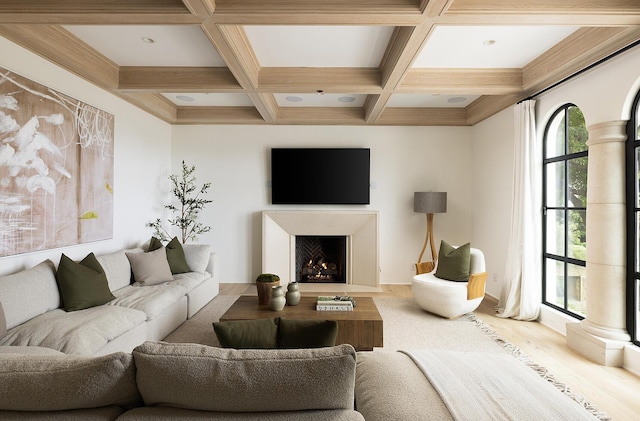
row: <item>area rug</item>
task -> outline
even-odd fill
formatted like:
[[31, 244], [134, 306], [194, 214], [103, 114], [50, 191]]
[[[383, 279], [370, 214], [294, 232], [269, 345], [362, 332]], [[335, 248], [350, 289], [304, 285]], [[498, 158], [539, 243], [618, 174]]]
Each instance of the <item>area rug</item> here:
[[[518, 359], [601, 420], [610, 420], [608, 416], [593, 406], [581, 396], [574, 393], [565, 385], [557, 381], [547, 369], [538, 365], [514, 345], [501, 338], [487, 325], [471, 313], [452, 320], [439, 317], [423, 311], [411, 298], [373, 297], [383, 320], [384, 334], [384, 350], [418, 350], [422, 349], [439, 350], [450, 350], [466, 352], [491, 352], [508, 354]], [[168, 342], [179, 343], [197, 343], [212, 346], [220, 346], [212, 326], [237, 299], [238, 295], [219, 295], [196, 314], [164, 339]]]

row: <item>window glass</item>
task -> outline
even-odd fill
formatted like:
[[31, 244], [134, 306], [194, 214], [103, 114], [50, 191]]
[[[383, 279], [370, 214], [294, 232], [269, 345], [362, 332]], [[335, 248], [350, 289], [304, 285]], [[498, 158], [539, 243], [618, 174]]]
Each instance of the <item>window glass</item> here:
[[579, 314], [583, 316], [586, 314], [586, 267], [570, 264], [569, 264], [567, 266], [567, 298], [568, 308], [571, 312]]
[[567, 213], [568, 226], [567, 233], [567, 240], [568, 244], [567, 249], [567, 256], [571, 258], [586, 261], [586, 210], [569, 210]]
[[563, 210], [548, 210], [547, 213], [546, 247], [547, 253], [562, 255], [564, 254], [564, 241], [565, 237], [564, 235], [565, 231], [564, 212]]
[[564, 307], [564, 289], [565, 285], [564, 278], [564, 266], [562, 262], [550, 259], [546, 259], [546, 281], [545, 301], [560, 307]]
[[[586, 310], [586, 249], [587, 245], [586, 226], [587, 197], [588, 147], [588, 132], [583, 114], [579, 108], [572, 104], [567, 104], [556, 111], [545, 128], [543, 174], [544, 178], [543, 247], [544, 267], [543, 290], [544, 303], [577, 318], [583, 318]], [[640, 166], [640, 153], [637, 160]]]
[[546, 167], [546, 187], [547, 191], [546, 198], [546, 207], [560, 207], [564, 206], [565, 196], [565, 162], [563, 161], [550, 163]]
[[568, 183], [567, 188], [568, 192], [567, 199], [568, 203], [567, 204], [568, 207], [586, 207], [587, 201], [587, 168], [588, 158], [584, 157], [567, 160], [568, 170]]
[[635, 173], [633, 178], [635, 179], [634, 185], [635, 189], [635, 208], [640, 208], [640, 148], [636, 146], [635, 151]]
[[587, 147], [588, 133], [584, 117], [580, 109], [574, 105], [567, 108], [567, 113], [569, 117], [568, 131], [569, 135], [568, 150], [568, 154], [586, 151]]
[[549, 124], [545, 141], [546, 151], [546, 158], [550, 158], [562, 155], [564, 155], [565, 147], [565, 117], [564, 113], [560, 113], [553, 118]]

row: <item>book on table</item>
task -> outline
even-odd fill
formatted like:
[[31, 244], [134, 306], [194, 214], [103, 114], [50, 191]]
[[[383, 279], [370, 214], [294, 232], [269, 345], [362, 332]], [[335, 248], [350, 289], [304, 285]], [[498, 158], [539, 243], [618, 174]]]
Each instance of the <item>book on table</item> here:
[[318, 311], [352, 311], [354, 306], [354, 302], [351, 297], [341, 296], [319, 296], [317, 300], [316, 309]]

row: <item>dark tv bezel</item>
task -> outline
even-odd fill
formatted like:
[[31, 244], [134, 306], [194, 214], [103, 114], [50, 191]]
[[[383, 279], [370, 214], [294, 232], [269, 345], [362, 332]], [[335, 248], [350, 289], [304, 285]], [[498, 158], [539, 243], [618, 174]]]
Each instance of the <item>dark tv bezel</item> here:
[[[318, 148], [314, 147], [308, 148], [282, 147], [280, 148], [271, 148], [271, 204], [276, 205], [370, 205], [371, 153], [370, 148]], [[274, 154], [281, 151], [298, 152], [312, 153], [321, 151], [324, 152], [347, 152], [356, 151], [359, 153], [366, 153], [366, 182], [362, 180], [360, 185], [354, 187], [358, 189], [357, 195], [348, 194], [346, 199], [342, 190], [332, 198], [326, 196], [318, 195], [307, 197], [296, 198], [289, 195], [285, 198], [280, 194], [276, 198], [277, 190], [279, 187], [274, 164]], [[309, 182], [305, 183], [298, 179], [299, 184], [309, 185]], [[299, 190], [303, 187], [298, 186]], [[360, 175], [364, 174], [363, 170]]]

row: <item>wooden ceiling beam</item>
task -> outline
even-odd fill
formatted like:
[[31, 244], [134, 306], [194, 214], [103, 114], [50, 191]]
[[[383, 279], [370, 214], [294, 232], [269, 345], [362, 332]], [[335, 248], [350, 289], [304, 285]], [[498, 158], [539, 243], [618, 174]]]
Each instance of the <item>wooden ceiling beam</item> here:
[[177, 110], [177, 117], [174, 124], [267, 124], [255, 107], [179, 107]]
[[162, 120], [171, 124], [175, 123], [177, 120], [177, 107], [165, 97], [159, 94], [141, 93], [120, 93], [118, 96], [135, 106]]
[[381, 76], [378, 69], [366, 68], [318, 68], [310, 67], [306, 68], [262, 67], [259, 73], [258, 91], [277, 93], [281, 92], [298, 93], [316, 93], [320, 91], [327, 93], [353, 93], [351, 94], [381, 92]]
[[348, 107], [333, 108], [331, 107], [281, 107], [279, 110], [277, 124], [292, 125], [362, 125], [366, 124], [364, 120], [364, 113], [362, 108]]
[[124, 66], [119, 68], [119, 79], [118, 90], [122, 92], [200, 92], [225, 93], [243, 93], [242, 88], [227, 67], [166, 67]]
[[568, 77], [587, 67], [640, 40], [640, 28], [634, 27], [614, 27], [610, 28], [581, 28], [528, 64], [523, 69], [523, 86], [525, 91], [532, 94]]
[[373, 124], [379, 125], [398, 126], [469, 126], [466, 115], [465, 109], [457, 108], [397, 108], [386, 108], [378, 119]]
[[421, 24], [425, 19], [421, 12], [421, 0], [325, 0], [321, 2], [313, 2], [306, 0], [216, 0], [216, 12], [213, 17], [216, 23], [222, 24], [251, 25], [355, 25], [412, 26]]
[[476, 14], [497, 13], [511, 14], [538, 13], [543, 12], [547, 14], [561, 15], [562, 14], [601, 14], [605, 13], [609, 14], [616, 13], [622, 14], [627, 13], [637, 12], [638, 8], [638, 4], [637, 0], [565, 0], [561, 1], [553, 0], [530, 0], [526, 1], [516, 0], [456, 0], [447, 11], [452, 14], [459, 13], [472, 13]]
[[404, 80], [395, 92], [402, 93], [460, 94], [500, 95], [521, 92], [523, 88], [523, 77], [521, 69], [474, 69], [448, 68], [444, 69], [418, 68], [409, 70]]
[[229, 69], [240, 85], [249, 95], [255, 106], [266, 122], [275, 122], [277, 115], [277, 108], [275, 98], [270, 94], [260, 94], [254, 93], [258, 87], [260, 66], [243, 28], [235, 25], [217, 25], [209, 20], [201, 25], [203, 30], [227, 65]]
[[65, 69], [100, 87], [110, 91], [116, 88], [118, 83], [118, 66], [114, 63], [84, 43], [60, 26], [34, 25], [0, 25], [0, 35], [31, 51]]
[[182, 0], [185, 6], [190, 12], [192, 14], [198, 16], [207, 17], [213, 14], [215, 10], [216, 6], [216, 0]]
[[0, 3], [0, 12], [5, 13], [27, 13], [31, 14], [70, 13], [187, 13], [189, 12], [184, 3], [200, 2], [200, 0], [160, 0], [111, 0], [107, 1], [103, 0], [3, 0]]
[[[203, 18], [198, 16], [207, 16], [211, 14], [204, 14], [205, 4], [214, 1], [210, 0], [181, 0], [111, 0], [107, 2], [103, 0], [3, 0], [0, 4], [0, 23], [23, 24], [97, 24], [199, 24]], [[191, 7], [196, 13], [190, 12]]]

